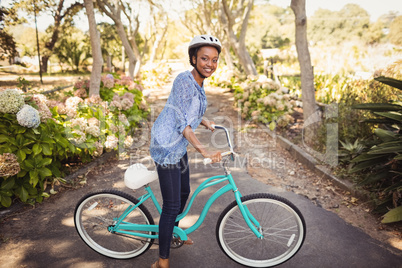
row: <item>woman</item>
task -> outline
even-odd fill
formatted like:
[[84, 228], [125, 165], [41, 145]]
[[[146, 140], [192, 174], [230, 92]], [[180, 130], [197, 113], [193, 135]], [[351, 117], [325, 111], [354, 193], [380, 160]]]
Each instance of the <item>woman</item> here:
[[[159, 260], [152, 265], [152, 267], [169, 267], [169, 259], [170, 247], [174, 226], [179, 224], [175, 221], [178, 214], [182, 212], [186, 204], [190, 191], [188, 158], [186, 148], [190, 142], [203, 157], [212, 159], [212, 162], [219, 162], [222, 158], [220, 152], [211, 152], [205, 149], [195, 135], [194, 131], [200, 124], [213, 131], [212, 122], [202, 119], [207, 106], [207, 102], [203, 85], [204, 79], [210, 77], [216, 70], [221, 49], [221, 44], [218, 39], [210, 35], [201, 35], [195, 37], [190, 43], [188, 51], [190, 64], [194, 67], [192, 71], [186, 71], [178, 75], [175, 80], [169, 97], [165, 106], [152, 127], [150, 151], [152, 158], [156, 164], [163, 201], [163, 205], [159, 225]], [[193, 240], [189, 239], [184, 244], [193, 244]]]

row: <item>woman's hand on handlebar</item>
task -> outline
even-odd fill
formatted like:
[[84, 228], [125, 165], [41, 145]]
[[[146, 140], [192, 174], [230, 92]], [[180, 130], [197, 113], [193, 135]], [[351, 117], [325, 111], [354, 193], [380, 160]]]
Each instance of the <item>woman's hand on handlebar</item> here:
[[205, 128], [211, 130], [212, 132], [216, 129], [211, 125], [215, 125], [216, 124], [212, 121], [207, 120], [203, 119], [201, 123], [204, 127], [205, 125]]
[[208, 152], [202, 156], [205, 158], [210, 158], [212, 161], [212, 163], [220, 162], [222, 159], [222, 157], [221, 152], [217, 151], [219, 152]]

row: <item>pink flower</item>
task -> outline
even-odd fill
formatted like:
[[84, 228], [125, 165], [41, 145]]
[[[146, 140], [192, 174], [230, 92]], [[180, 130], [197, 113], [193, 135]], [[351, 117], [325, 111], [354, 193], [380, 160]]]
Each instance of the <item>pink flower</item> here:
[[74, 84], [74, 88], [78, 90], [78, 89], [85, 88], [85, 81], [80, 80], [82, 81], [78, 81]]
[[86, 89], [84, 88], [79, 88], [81, 89], [77, 89], [74, 93], [74, 97], [75, 96], [83, 98], [86, 98], [88, 96], [87, 93]]
[[85, 99], [85, 103], [88, 104], [101, 104], [102, 102], [102, 100], [100, 96], [98, 95], [93, 95], [90, 97]]
[[40, 94], [34, 94], [32, 98], [38, 107], [38, 111], [40, 115], [41, 121], [42, 122], [46, 122], [48, 118], [49, 119], [52, 118], [52, 114], [49, 108], [46, 103], [47, 103], [47, 99], [44, 95]]

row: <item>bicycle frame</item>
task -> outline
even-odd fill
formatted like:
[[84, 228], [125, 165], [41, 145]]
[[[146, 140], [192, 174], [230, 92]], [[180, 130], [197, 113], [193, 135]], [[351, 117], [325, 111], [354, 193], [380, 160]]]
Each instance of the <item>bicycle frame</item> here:
[[[233, 191], [237, 204], [239, 207], [245, 221], [252, 231], [258, 238], [262, 239], [263, 237], [262, 233], [258, 230], [261, 227], [257, 220], [253, 217], [245, 205], [242, 204], [241, 199], [242, 196], [235, 183], [231, 174], [227, 173], [226, 175], [221, 175], [210, 177], [197, 187], [188, 204], [185, 210], [177, 217], [176, 221], [183, 219], [188, 213], [197, 195], [203, 190], [207, 188], [227, 181], [229, 183], [219, 189], [213, 194], [210, 197], [206, 203], [197, 221], [190, 227], [184, 230], [179, 227], [174, 226], [174, 233], [178, 235], [182, 241], [187, 240], [187, 235], [196, 230], [203, 222], [211, 206], [215, 200], [227, 192]], [[129, 206], [123, 214], [119, 218], [115, 219], [115, 224], [109, 227], [109, 232], [136, 236], [146, 238], [154, 239], [158, 238], [158, 234], [150, 234], [134, 232], [132, 231], [142, 231], [158, 233], [159, 229], [158, 225], [136, 224], [124, 222], [125, 217], [128, 215], [144, 202], [150, 198], [151, 199], [159, 214], [161, 214], [161, 208], [150, 186], [146, 184], [145, 189], [147, 193], [141, 196], [138, 203], [134, 206]]]
[[[223, 163], [225, 174], [211, 177], [207, 179], [201, 184], [197, 188], [191, 198], [185, 210], [176, 218], [176, 222], [184, 218], [188, 213], [195, 199], [200, 192], [209, 187], [225, 182], [228, 183], [212, 194], [206, 203], [197, 221], [190, 227], [184, 230], [175, 226], [173, 231], [183, 241], [187, 240], [187, 235], [196, 230], [203, 222], [211, 206], [215, 201], [218, 198], [227, 192], [232, 191], [234, 192], [235, 199], [245, 221], [254, 234], [259, 238], [263, 240], [263, 237], [260, 224], [252, 215], [245, 205], [242, 204], [241, 199], [242, 196], [237, 187], [231, 174], [226, 165], [227, 158]], [[158, 234], [152, 234], [133, 232], [136, 231], [159, 233], [159, 225], [135, 224], [124, 221], [125, 217], [150, 198], [160, 215], [162, 210], [150, 186], [145, 184], [145, 189], [147, 193], [141, 196], [138, 203], [134, 206], [129, 206], [121, 216], [115, 220], [115, 224], [108, 227], [108, 230], [113, 233], [117, 233], [136, 236], [145, 238], [154, 239], [158, 238]], [[233, 161], [234, 159], [234, 153], [232, 144], [230, 138], [229, 131], [224, 127], [215, 125], [212, 127], [222, 129], [225, 131], [230, 151], [222, 154], [223, 155], [229, 155]]]

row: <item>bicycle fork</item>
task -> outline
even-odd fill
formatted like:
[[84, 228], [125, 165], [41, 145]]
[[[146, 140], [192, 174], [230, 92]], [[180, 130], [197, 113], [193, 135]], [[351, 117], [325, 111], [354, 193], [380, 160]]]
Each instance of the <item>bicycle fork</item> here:
[[[236, 188], [237, 189], [233, 189], [236, 201], [242, 215], [245, 221], [254, 234], [260, 239], [264, 239], [263, 233], [263, 229], [261, 225], [260, 224], [251, 213], [247, 207], [247, 206], [242, 203], [241, 199], [242, 195], [241, 194], [238, 190], [237, 185]], [[231, 174], [229, 174], [229, 181], [230, 181], [234, 182], [230, 184], [234, 185], [235, 185], [235, 184], [232, 177], [231, 178]]]

